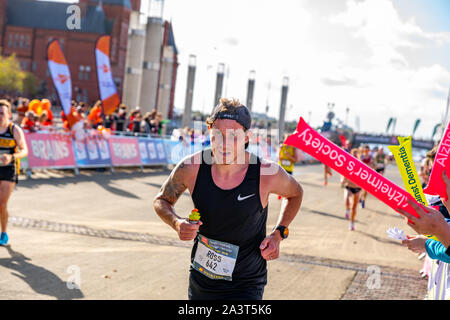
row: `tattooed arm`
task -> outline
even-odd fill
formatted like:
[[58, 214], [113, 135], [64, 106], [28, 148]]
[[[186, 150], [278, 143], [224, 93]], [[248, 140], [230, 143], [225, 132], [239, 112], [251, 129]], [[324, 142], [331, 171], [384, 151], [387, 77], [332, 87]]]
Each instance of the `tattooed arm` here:
[[162, 186], [159, 192], [156, 196], [153, 203], [155, 211], [161, 219], [178, 233], [180, 240], [193, 240], [196, 236], [199, 227], [202, 223], [200, 220], [198, 224], [190, 224], [188, 220], [177, 215], [174, 208], [175, 203], [181, 195], [192, 183], [195, 178], [193, 175], [195, 170], [195, 165], [187, 164], [189, 159], [184, 159], [178, 163]]

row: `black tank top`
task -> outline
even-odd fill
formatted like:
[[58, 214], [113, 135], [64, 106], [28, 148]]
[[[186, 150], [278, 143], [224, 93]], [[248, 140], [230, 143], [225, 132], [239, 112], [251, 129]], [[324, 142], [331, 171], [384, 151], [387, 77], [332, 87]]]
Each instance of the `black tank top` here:
[[[250, 153], [251, 159], [244, 179], [237, 187], [227, 190], [221, 189], [214, 183], [211, 172], [211, 148], [202, 151], [202, 162], [199, 169], [192, 197], [195, 206], [199, 211], [203, 224], [199, 229], [199, 233], [211, 239], [222, 241], [239, 246], [238, 254], [234, 270], [232, 274], [232, 281], [222, 280], [211, 280], [191, 267], [191, 279], [199, 286], [209, 290], [218, 291], [235, 287], [252, 285], [263, 286], [267, 283], [267, 275], [266, 262], [262, 257], [259, 247], [266, 235], [266, 226], [268, 207], [262, 208], [259, 190], [260, 182], [260, 159]], [[197, 243], [196, 238], [191, 255], [191, 260], [194, 259]]]
[[[13, 154], [16, 152], [17, 148], [17, 143], [15, 140], [13, 133], [14, 127], [15, 126], [13, 123], [9, 123], [7, 130], [3, 133], [0, 133], [0, 154]], [[14, 166], [17, 164], [14, 162], [12, 162], [5, 166]]]

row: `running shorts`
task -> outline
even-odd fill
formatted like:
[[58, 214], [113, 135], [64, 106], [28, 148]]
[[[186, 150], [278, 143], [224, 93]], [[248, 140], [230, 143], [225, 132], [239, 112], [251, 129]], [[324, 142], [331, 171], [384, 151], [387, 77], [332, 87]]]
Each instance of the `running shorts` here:
[[230, 283], [229, 289], [223, 290], [218, 291], [213, 287], [208, 290], [200, 286], [198, 283], [193, 277], [192, 273], [198, 271], [192, 271], [189, 278], [188, 296], [189, 300], [262, 300], [264, 291], [264, 285], [247, 285], [237, 286]]
[[0, 166], [0, 180], [7, 181], [11, 182], [18, 183], [18, 177], [17, 173], [16, 166], [12, 166], [8, 165], [9, 166]]
[[345, 188], [351, 193], [354, 194], [356, 194], [362, 190], [361, 188], [354, 188], [346, 186]]

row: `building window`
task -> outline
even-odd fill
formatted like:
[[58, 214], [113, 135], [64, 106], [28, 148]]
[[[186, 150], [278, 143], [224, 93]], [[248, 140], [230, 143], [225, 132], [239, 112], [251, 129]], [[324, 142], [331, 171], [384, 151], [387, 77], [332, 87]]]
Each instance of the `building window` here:
[[21, 69], [26, 71], [28, 68], [28, 62], [26, 61], [21, 61], [19, 62], [20, 66]]
[[12, 47], [13, 45], [13, 34], [10, 33], [9, 35], [8, 42], [8, 47]]
[[19, 36], [19, 48], [23, 48], [24, 46], [24, 36], [23, 34]]
[[25, 38], [25, 48], [29, 49], [30, 47], [30, 35], [26, 35]]
[[91, 68], [90, 66], [86, 66], [85, 69], [86, 73], [85, 71], [85, 78], [83, 79], [88, 80], [89, 80], [90, 76]]
[[33, 72], [35, 72], [37, 68], [37, 64], [36, 61], [33, 61], [32, 63], [32, 67], [31, 67]]
[[81, 65], [80, 64], [79, 71], [79, 80], [83, 80], [84, 78], [84, 76], [85, 66]]
[[91, 67], [89, 66], [80, 65], [79, 70], [79, 75], [78, 79], [81, 80], [89, 80], [90, 77]]
[[84, 97], [83, 98], [84, 102], [86, 102], [87, 104], [88, 100], [88, 91], [87, 89], [83, 89], [83, 93]]
[[14, 48], [17, 48], [19, 45], [19, 34], [15, 34], [14, 39]]

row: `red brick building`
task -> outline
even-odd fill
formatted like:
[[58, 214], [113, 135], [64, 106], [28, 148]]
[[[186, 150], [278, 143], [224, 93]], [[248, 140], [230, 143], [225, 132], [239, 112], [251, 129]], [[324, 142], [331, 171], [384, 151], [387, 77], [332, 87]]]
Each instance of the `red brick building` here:
[[[46, 54], [47, 44], [54, 39], [58, 39], [61, 45], [70, 69], [73, 88], [73, 99], [91, 103], [99, 98], [94, 51], [97, 38], [103, 34], [111, 34], [111, 65], [114, 79], [121, 97], [124, 75], [130, 14], [132, 10], [139, 10], [140, 0], [79, 0], [78, 4], [51, 2], [31, 0], [0, 0], [0, 55], [8, 56], [15, 52], [20, 62], [22, 69], [34, 73], [41, 81], [45, 81], [47, 96], [54, 100], [58, 99], [47, 67]], [[81, 29], [68, 30], [67, 21], [71, 14], [67, 12], [67, 8], [72, 5], [77, 5], [81, 11]]]

